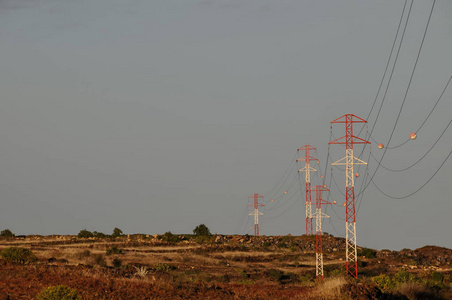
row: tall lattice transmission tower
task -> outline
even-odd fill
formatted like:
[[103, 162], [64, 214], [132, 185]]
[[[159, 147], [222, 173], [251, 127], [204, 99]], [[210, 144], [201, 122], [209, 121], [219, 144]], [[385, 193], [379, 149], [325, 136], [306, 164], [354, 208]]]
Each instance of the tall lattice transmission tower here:
[[254, 234], [255, 236], [259, 236], [259, 215], [263, 215], [263, 213], [258, 210], [260, 206], [266, 206], [263, 204], [259, 203], [259, 198], [264, 198], [263, 196], [256, 193], [252, 195], [247, 198], [254, 198], [254, 203], [251, 205], [248, 206], [254, 206], [254, 212], [253, 212], [248, 215], [254, 215]]
[[311, 180], [310, 171], [318, 171], [310, 166], [310, 162], [315, 161], [319, 163], [318, 159], [310, 156], [310, 150], [315, 150], [317, 149], [309, 145], [305, 145], [296, 151], [304, 150], [305, 156], [301, 158], [297, 159], [297, 161], [304, 161], [306, 166], [298, 171], [301, 172], [305, 172], [305, 181], [306, 187], [305, 191], [306, 203], [305, 202], [306, 210], [306, 235], [313, 235], [313, 226], [312, 221], [313, 217], [312, 213], [311, 190]]
[[331, 204], [331, 203], [321, 198], [321, 191], [329, 191], [326, 186], [316, 185], [312, 190], [316, 192], [316, 202], [315, 200], [316, 207], [316, 211], [315, 215], [316, 221], [316, 281], [323, 280], [324, 276], [323, 267], [323, 249], [322, 234], [323, 236], [322, 229], [322, 218], [329, 218], [329, 216], [321, 212], [321, 206], [327, 204]]
[[346, 274], [358, 278], [357, 253], [356, 225], [355, 210], [354, 173], [354, 165], [358, 164], [360, 165], [364, 164], [367, 165], [367, 163], [355, 157], [353, 153], [353, 144], [370, 144], [370, 142], [353, 135], [353, 123], [367, 123], [367, 121], [352, 114], [347, 114], [331, 122], [331, 124], [336, 123], [345, 123], [345, 127], [346, 135], [331, 142], [328, 144], [345, 144], [346, 148], [346, 156], [343, 158], [331, 164], [334, 165], [346, 165]]

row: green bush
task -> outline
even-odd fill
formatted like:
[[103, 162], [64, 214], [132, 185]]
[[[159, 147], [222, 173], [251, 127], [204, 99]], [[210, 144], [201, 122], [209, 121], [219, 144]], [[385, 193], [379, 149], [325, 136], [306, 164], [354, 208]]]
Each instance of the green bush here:
[[193, 230], [193, 234], [196, 236], [210, 236], [211, 234], [210, 230], [206, 225], [202, 224], [200, 224]]
[[113, 231], [112, 237], [116, 238], [117, 237], [121, 236], [123, 233], [124, 232], [120, 229], [115, 227]]
[[101, 232], [93, 231], [93, 233], [92, 233], [94, 237], [99, 238], [105, 238], [109, 236]]
[[275, 269], [269, 269], [266, 273], [267, 275], [276, 281], [280, 281], [282, 278], [284, 274], [282, 271]]
[[367, 258], [375, 258], [376, 256], [376, 251], [372, 249], [367, 248], [363, 248], [358, 255], [359, 256], [363, 256]]
[[373, 277], [372, 278], [372, 282], [373, 282], [378, 285], [379, 288], [384, 291], [388, 291], [394, 289], [396, 286], [396, 282], [389, 276], [385, 274], [381, 274], [381, 275]]
[[84, 229], [80, 231], [77, 236], [79, 237], [77, 238], [87, 238], [94, 237], [93, 233], [85, 229]]
[[180, 238], [177, 236], [171, 233], [171, 231], [167, 231], [161, 238], [162, 240], [171, 243], [176, 243], [180, 242]]
[[199, 244], [209, 244], [211, 241], [211, 237], [207, 236], [196, 236], [195, 238], [195, 242]]
[[12, 230], [6, 229], [2, 231], [1, 230], [0, 236], [7, 237], [12, 237], [16, 236], [10, 231]]
[[38, 300], [77, 300], [82, 299], [78, 295], [77, 290], [64, 285], [60, 285], [58, 286], [53, 286], [47, 287], [40, 292], [37, 297]]
[[395, 274], [393, 278], [396, 283], [398, 284], [412, 282], [419, 282], [420, 280], [415, 275], [404, 270], [401, 270]]
[[11, 247], [3, 249], [0, 253], [0, 255], [6, 260], [12, 262], [17, 262], [21, 264], [27, 264], [35, 262], [38, 260], [31, 250], [19, 247]]
[[154, 268], [157, 271], [165, 271], [165, 272], [175, 269], [175, 267], [165, 263], [159, 263], [155, 265]]
[[111, 246], [111, 247], [106, 249], [106, 255], [121, 254], [123, 253], [121, 249], [120, 249], [115, 245]]
[[433, 281], [437, 282], [441, 282], [442, 284], [444, 277], [444, 275], [442, 273], [435, 271], [432, 272], [432, 277]]

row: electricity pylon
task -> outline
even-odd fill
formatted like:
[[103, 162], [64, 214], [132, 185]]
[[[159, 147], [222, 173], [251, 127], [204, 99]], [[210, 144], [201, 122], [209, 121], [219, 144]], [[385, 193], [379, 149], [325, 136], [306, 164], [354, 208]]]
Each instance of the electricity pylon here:
[[321, 208], [322, 204], [332, 204], [325, 200], [321, 199], [321, 191], [329, 191], [326, 186], [316, 185], [312, 190], [316, 192], [316, 211], [315, 215], [316, 221], [316, 281], [323, 280], [324, 276], [323, 267], [323, 257], [322, 226], [322, 218], [329, 218], [329, 216], [321, 212]]
[[357, 254], [356, 224], [355, 211], [354, 173], [354, 165], [359, 164], [357, 165], [367, 164], [367, 163], [353, 156], [353, 144], [370, 144], [370, 142], [353, 135], [353, 123], [367, 123], [367, 121], [352, 114], [347, 114], [331, 122], [331, 124], [336, 123], [345, 123], [346, 135], [331, 142], [329, 144], [346, 144], [346, 156], [343, 158], [331, 164], [334, 165], [346, 165], [346, 276], [350, 275], [356, 278], [358, 277]]
[[254, 198], [254, 204], [247, 206], [254, 206], [254, 212], [249, 214], [250, 215], [254, 215], [254, 234], [255, 236], [259, 236], [259, 215], [263, 215], [263, 213], [258, 211], [259, 206], [266, 206], [258, 202], [259, 198], [263, 198], [263, 196], [256, 193], [252, 195], [247, 198]]
[[305, 156], [301, 158], [297, 159], [297, 161], [304, 161], [306, 166], [297, 172], [305, 172], [305, 180], [306, 188], [305, 192], [306, 202], [305, 204], [306, 208], [306, 235], [312, 235], [313, 233], [312, 219], [313, 219], [312, 211], [311, 192], [311, 188], [310, 171], [318, 171], [310, 166], [310, 161], [316, 161], [319, 163], [318, 159], [310, 156], [309, 154], [310, 150], [315, 150], [317, 149], [309, 145], [305, 145], [296, 151], [305, 150]]

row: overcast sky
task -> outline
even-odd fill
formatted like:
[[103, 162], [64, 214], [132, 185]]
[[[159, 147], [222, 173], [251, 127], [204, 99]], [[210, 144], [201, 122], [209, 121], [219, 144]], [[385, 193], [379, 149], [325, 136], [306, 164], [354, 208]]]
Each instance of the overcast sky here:
[[[127, 233], [189, 233], [202, 222], [215, 234], [252, 234], [248, 196], [256, 192], [264, 196], [261, 235], [304, 234], [305, 207], [297, 171], [297, 148], [307, 144], [316, 147], [322, 175], [325, 170], [331, 121], [349, 112], [367, 119], [384, 72], [405, 1], [336, 1], [193, 0], [189, 1], [99, 0], [0, 0], [0, 229], [8, 228], [17, 234], [76, 234], [82, 229], [111, 233], [115, 226]], [[452, 248], [450, 229], [452, 164], [449, 159], [427, 186], [412, 196], [398, 201], [387, 197], [370, 184], [358, 202], [357, 231], [359, 245], [380, 249], [416, 248], [429, 244]], [[425, 120], [452, 74], [452, 1], [437, 0], [413, 80], [390, 146], [400, 145]], [[388, 93], [376, 123], [376, 116], [382, 97], [378, 99], [369, 119], [369, 130], [376, 124], [371, 138], [387, 145], [409, 81], [433, 1], [415, 0]], [[449, 129], [424, 159], [405, 172], [391, 172], [379, 167], [373, 181], [389, 196], [402, 197], [415, 191], [431, 177], [452, 149], [452, 129]], [[400, 147], [386, 150], [382, 163], [387, 168], [400, 169], [410, 166], [427, 152], [450, 121], [452, 109], [452, 85], [418, 134], [418, 138]], [[332, 186], [328, 199], [339, 204], [325, 211], [332, 217], [324, 222], [324, 231], [345, 237], [345, 210], [341, 205], [345, 200], [338, 188]], [[344, 172], [334, 167], [333, 176], [343, 193], [345, 186]], [[332, 160], [345, 156], [344, 146], [335, 145], [329, 149]], [[362, 159], [369, 161], [369, 174], [376, 170], [377, 164], [366, 147]], [[334, 124], [333, 135], [339, 137], [345, 134], [344, 125]], [[357, 191], [362, 185], [366, 170], [362, 168], [356, 181]], [[378, 158], [383, 154], [372, 140], [372, 155]], [[325, 179], [329, 185], [331, 173], [328, 166]]]

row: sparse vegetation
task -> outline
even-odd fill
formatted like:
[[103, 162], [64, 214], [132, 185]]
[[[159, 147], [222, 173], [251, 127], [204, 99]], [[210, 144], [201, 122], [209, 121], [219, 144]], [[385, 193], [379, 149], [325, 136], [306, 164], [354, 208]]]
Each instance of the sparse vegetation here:
[[77, 290], [64, 285], [59, 285], [57, 286], [51, 286], [44, 289], [38, 294], [37, 299], [40, 300], [77, 300], [81, 299], [78, 295]]
[[19, 247], [11, 247], [3, 249], [0, 253], [0, 254], [5, 260], [22, 264], [28, 264], [36, 262], [38, 260], [31, 250]]
[[106, 249], [106, 253], [107, 257], [108, 255], [121, 254], [124, 252], [115, 245], [112, 246]]
[[[234, 297], [242, 299], [266, 299], [365, 299], [452, 299], [450, 284], [452, 273], [452, 250], [433, 246], [416, 250], [384, 252], [360, 247], [359, 278], [345, 281], [344, 239], [329, 236], [324, 241], [325, 281], [315, 281], [315, 240], [310, 236], [285, 236], [263, 237], [214, 235], [175, 235], [169, 232], [158, 237], [142, 234], [114, 240], [109, 236], [100, 239], [95, 233], [95, 239], [83, 240], [59, 236], [1, 239], [0, 244], [4, 252], [12, 243], [31, 245], [34, 254], [40, 258], [40, 263], [31, 265], [5, 262], [6, 259], [0, 259], [0, 290], [9, 292], [10, 299], [35, 298], [49, 284], [81, 287], [77, 295], [85, 299], [94, 299], [92, 295], [103, 295], [110, 298], [145, 298], [220, 299]], [[420, 262], [415, 265], [410, 263], [416, 258]], [[12, 282], [11, 275], [21, 279]]]

